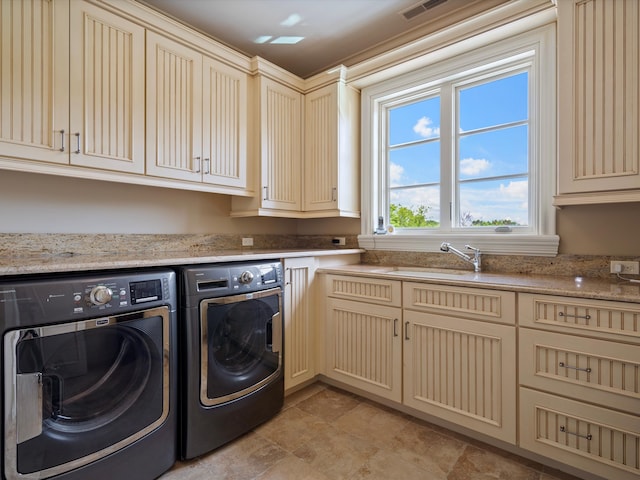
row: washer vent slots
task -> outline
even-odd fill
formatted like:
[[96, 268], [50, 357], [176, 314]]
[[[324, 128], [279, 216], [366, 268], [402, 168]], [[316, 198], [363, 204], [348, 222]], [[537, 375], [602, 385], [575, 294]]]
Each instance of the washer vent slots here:
[[446, 2], [448, 0], [428, 0], [428, 1], [420, 3], [401, 13], [406, 20], [410, 20], [423, 13], [441, 4]]

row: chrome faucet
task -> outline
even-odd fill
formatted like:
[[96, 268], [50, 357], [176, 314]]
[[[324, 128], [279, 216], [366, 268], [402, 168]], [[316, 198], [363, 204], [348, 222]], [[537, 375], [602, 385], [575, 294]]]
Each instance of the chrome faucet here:
[[440, 247], [440, 250], [444, 252], [449, 252], [454, 254], [465, 261], [469, 263], [473, 264], [475, 273], [481, 271], [481, 253], [479, 249], [465, 244], [465, 248], [474, 252], [474, 256], [472, 257], [466, 254], [455, 248], [448, 242], [443, 242]]

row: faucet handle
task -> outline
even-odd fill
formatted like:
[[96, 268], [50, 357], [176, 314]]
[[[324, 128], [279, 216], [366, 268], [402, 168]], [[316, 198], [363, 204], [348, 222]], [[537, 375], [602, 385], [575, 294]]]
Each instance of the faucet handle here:
[[471, 250], [477, 253], [480, 253], [480, 249], [478, 248], [476, 248], [467, 244], [467, 245], [464, 246], [469, 250]]

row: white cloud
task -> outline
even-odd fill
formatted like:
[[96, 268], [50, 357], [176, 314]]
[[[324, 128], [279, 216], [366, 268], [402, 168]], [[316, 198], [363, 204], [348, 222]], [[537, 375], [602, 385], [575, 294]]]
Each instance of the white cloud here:
[[500, 184], [500, 194], [507, 198], [510, 198], [520, 200], [526, 200], [528, 197], [528, 181], [511, 181], [508, 185]]
[[404, 168], [401, 166], [390, 162], [389, 167], [389, 179], [391, 187], [401, 185], [402, 183], [401, 181], [404, 175]]
[[484, 159], [465, 158], [460, 161], [460, 170], [462, 174], [469, 176], [476, 175], [483, 171], [488, 169], [491, 165], [488, 160]]
[[429, 118], [425, 116], [419, 119], [413, 128], [413, 131], [422, 137], [427, 138], [439, 136], [440, 132], [439, 127], [431, 127], [433, 121]]

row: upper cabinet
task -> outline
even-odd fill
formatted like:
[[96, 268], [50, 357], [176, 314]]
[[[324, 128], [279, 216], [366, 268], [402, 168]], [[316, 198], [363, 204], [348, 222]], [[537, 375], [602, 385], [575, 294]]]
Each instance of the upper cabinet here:
[[135, 23], [83, 1], [48, 1], [18, 2], [11, 0], [2, 0], [0, 14], [2, 25], [2, 75], [0, 132], [4, 158], [82, 166], [124, 172], [144, 173], [144, 65], [138, 60], [144, 57], [144, 29]]
[[558, 194], [555, 198], [555, 205], [564, 205], [640, 201], [640, 150], [639, 145], [640, 117], [638, 92], [640, 88], [640, 63], [638, 53], [640, 49], [640, 4], [635, 0], [572, 0], [558, 2], [559, 82], [558, 86], [559, 118]]
[[139, 25], [87, 2], [72, 1], [70, 13], [70, 124], [68, 140], [66, 147], [70, 153], [70, 164], [75, 165], [131, 173], [144, 173], [145, 168], [144, 131], [145, 112], [144, 107], [144, 59], [145, 29]]
[[167, 178], [223, 185], [227, 187], [244, 189], [246, 185], [247, 99], [247, 75], [212, 59], [189, 47], [150, 31], [147, 35], [146, 63], [147, 67], [146, 107], [147, 129], [146, 133], [148, 174]]
[[270, 66], [260, 59], [256, 59], [257, 63], [254, 91], [254, 136], [250, 143], [255, 149], [252, 158], [252, 167], [256, 173], [253, 181], [259, 193], [254, 199], [233, 198], [231, 216], [254, 216], [258, 215], [297, 218], [333, 217], [337, 216], [359, 217], [359, 143], [360, 98], [358, 91], [346, 85], [343, 79], [344, 69], [312, 78], [305, 81]]
[[358, 91], [339, 80], [331, 84], [309, 93], [305, 96], [305, 156], [304, 191], [304, 210], [309, 213], [331, 216], [359, 217], [360, 191], [359, 187], [360, 181], [359, 142], [360, 96]]

